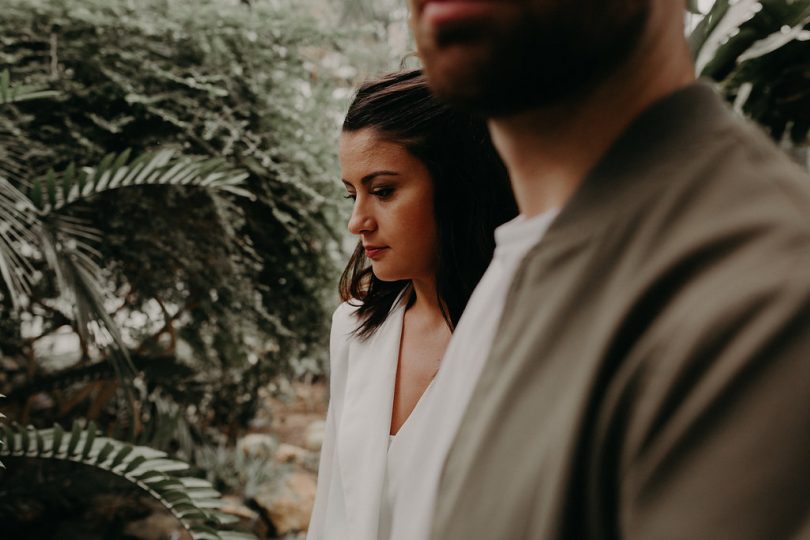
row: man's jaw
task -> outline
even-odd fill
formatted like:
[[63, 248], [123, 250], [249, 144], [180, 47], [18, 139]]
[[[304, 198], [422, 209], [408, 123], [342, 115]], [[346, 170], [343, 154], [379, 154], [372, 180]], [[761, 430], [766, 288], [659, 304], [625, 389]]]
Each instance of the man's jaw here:
[[477, 37], [483, 29], [505, 14], [510, 9], [515, 8], [512, 4], [503, 0], [421, 0], [416, 4], [415, 23], [415, 30], [425, 38], [430, 39], [437, 46], [451, 45], [457, 42], [461, 43], [466, 42]]

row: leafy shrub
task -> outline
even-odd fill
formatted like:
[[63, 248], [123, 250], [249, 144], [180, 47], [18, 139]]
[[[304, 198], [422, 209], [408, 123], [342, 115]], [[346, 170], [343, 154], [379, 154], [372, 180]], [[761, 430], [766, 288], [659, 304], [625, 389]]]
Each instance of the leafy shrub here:
[[195, 357], [223, 368], [242, 364], [252, 355], [267, 368], [278, 368], [307, 357], [322, 358], [323, 330], [332, 295], [324, 291], [334, 278], [338, 236], [333, 140], [338, 104], [331, 98], [333, 78], [318, 68], [319, 47], [330, 46], [329, 38], [310, 20], [283, 3], [257, 4], [252, 11], [215, 1], [12, 0], [3, 4], [1, 66], [26, 83], [46, 83], [62, 97], [44, 102], [20, 103], [0, 125], [0, 136], [18, 141], [24, 152], [20, 160], [40, 175], [48, 168], [62, 169], [70, 163], [97, 163], [105, 154], [130, 149], [135, 154], [160, 148], [176, 148], [186, 154], [217, 156], [251, 173], [247, 186], [256, 195], [253, 201], [228, 201], [205, 194], [145, 189], [129, 196], [106, 195], [81, 215], [104, 232], [102, 251], [111, 288], [125, 296], [125, 313], [137, 313], [161, 320], [156, 301], [166, 308], [179, 337], [191, 346]]

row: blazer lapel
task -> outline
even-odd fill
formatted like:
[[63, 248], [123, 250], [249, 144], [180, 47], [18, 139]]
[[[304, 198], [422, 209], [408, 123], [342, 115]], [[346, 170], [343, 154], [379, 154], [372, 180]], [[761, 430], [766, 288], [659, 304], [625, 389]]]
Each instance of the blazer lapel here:
[[398, 298], [384, 324], [366, 341], [352, 340], [349, 347], [348, 369], [344, 407], [338, 426], [338, 459], [346, 505], [347, 520], [352, 540], [376, 540], [386, 463], [396, 373], [405, 307]]

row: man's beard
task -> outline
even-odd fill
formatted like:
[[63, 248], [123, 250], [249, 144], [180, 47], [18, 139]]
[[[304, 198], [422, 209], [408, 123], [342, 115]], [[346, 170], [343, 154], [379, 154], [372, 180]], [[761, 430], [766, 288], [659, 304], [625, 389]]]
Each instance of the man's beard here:
[[[464, 33], [452, 33], [437, 37], [435, 50], [422, 49], [426, 73], [433, 89], [438, 97], [467, 110], [489, 117], [505, 116], [525, 110], [550, 106], [585, 95], [625, 62], [637, 45], [645, 29], [649, 14], [649, 0], [629, 1], [617, 9], [614, 1], [596, 0], [570, 3], [565, 7], [553, 9], [551, 14], [527, 16], [508, 28], [483, 25], [479, 28], [467, 28]], [[443, 47], [464, 47], [469, 43], [474, 52], [448, 66], [432, 60], [441, 56]]]

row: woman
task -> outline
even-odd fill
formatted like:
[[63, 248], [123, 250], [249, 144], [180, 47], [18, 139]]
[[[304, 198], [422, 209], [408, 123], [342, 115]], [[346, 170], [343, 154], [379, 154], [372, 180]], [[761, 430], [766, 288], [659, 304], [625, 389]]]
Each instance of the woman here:
[[343, 182], [354, 205], [348, 228], [360, 240], [340, 280], [341, 305], [334, 313], [330, 344], [331, 366], [330, 400], [325, 439], [322, 450], [316, 499], [308, 540], [376, 540], [387, 538], [390, 516], [390, 481], [401, 472], [387, 456], [396, 445], [407, 449], [409, 425], [416, 422], [429, 422], [429, 411], [419, 409], [420, 399], [431, 383], [451, 335], [472, 292], [493, 256], [495, 228], [518, 213], [503, 165], [492, 146], [484, 123], [433, 100], [420, 70], [395, 73], [363, 85], [352, 102], [343, 125], [339, 151]]

